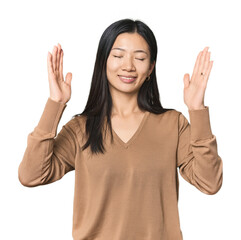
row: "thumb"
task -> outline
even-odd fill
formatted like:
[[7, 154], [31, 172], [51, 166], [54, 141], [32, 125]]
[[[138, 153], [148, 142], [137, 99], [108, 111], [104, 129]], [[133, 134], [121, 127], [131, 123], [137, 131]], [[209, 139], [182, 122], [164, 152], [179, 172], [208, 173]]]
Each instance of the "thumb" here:
[[188, 87], [190, 82], [190, 78], [189, 74], [185, 74], [183, 80], [184, 84], [184, 88]]
[[66, 79], [65, 82], [69, 85], [71, 86], [72, 77], [72, 73], [68, 72], [66, 75]]

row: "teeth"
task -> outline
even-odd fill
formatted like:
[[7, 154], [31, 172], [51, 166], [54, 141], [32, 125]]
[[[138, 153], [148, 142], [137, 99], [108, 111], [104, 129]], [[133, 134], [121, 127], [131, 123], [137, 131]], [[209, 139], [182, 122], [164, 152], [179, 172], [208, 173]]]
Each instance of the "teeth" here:
[[133, 79], [133, 77], [123, 77], [122, 75], [122, 78], [127, 79]]

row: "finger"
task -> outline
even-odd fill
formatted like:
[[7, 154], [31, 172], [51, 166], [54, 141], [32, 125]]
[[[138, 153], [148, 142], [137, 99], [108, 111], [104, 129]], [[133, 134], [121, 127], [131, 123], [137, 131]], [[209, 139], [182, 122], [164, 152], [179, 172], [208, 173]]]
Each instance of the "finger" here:
[[184, 76], [183, 80], [184, 84], [184, 88], [188, 87], [190, 82], [190, 77], [188, 73], [187, 72]]
[[200, 58], [200, 64], [198, 74], [202, 74], [201, 73], [203, 70], [205, 62], [206, 56], [208, 49], [208, 47], [205, 47]]
[[208, 64], [209, 66], [210, 60], [210, 53], [209, 51], [206, 55], [204, 65], [202, 70], [201, 71], [202, 73], [207, 74]]
[[192, 76], [195, 76], [197, 74], [199, 66], [200, 57], [202, 53], [203, 52], [199, 52], [199, 53], [196, 60], [193, 72]]
[[65, 82], [69, 85], [71, 86], [72, 77], [72, 73], [68, 72], [66, 75]]
[[202, 50], [204, 51], [208, 51], [209, 47], [207, 46]]
[[63, 49], [61, 49], [60, 62], [60, 68], [59, 69], [61, 80], [65, 80], [63, 78]]
[[57, 50], [56, 46], [54, 46], [52, 54], [53, 56], [52, 60], [53, 66], [53, 71], [56, 71], [56, 60]]
[[56, 70], [59, 71], [59, 65], [60, 53], [60, 49], [61, 49], [59, 44], [58, 42], [57, 49], [57, 59], [56, 66]]
[[210, 73], [213, 65], [213, 61], [211, 61], [211, 63], [210, 61], [207, 69], [207, 74], [206, 72], [204, 80], [207, 84], [207, 82], [209, 78]]
[[47, 67], [49, 76], [51, 74], [53, 74], [53, 67], [52, 60], [52, 56], [50, 52], [48, 52], [47, 61]]

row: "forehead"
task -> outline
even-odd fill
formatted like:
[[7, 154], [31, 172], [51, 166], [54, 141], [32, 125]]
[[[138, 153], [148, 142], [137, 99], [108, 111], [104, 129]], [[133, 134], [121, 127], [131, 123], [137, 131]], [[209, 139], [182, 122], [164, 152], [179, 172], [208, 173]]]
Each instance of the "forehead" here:
[[140, 34], [136, 33], [123, 33], [119, 35], [118, 35], [113, 45], [113, 48], [118, 47], [130, 50], [142, 49], [148, 51], [149, 49], [147, 42], [145, 40]]

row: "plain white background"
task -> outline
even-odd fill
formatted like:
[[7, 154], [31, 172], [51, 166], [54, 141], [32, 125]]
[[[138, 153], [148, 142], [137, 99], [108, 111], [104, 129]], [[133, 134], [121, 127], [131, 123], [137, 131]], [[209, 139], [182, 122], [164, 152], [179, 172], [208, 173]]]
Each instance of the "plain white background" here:
[[49, 94], [47, 74], [47, 54], [59, 41], [64, 51], [64, 76], [69, 71], [73, 73], [72, 94], [59, 124], [58, 131], [74, 114], [82, 112], [87, 100], [99, 39], [104, 30], [113, 22], [124, 18], [141, 19], [154, 31], [158, 44], [157, 75], [161, 102], [164, 107], [174, 108], [181, 112], [189, 119], [187, 108], [183, 100], [183, 77], [185, 73], [192, 73], [197, 54], [206, 46], [210, 46], [211, 58], [214, 62], [205, 94], [205, 105], [209, 106], [212, 131], [217, 138], [218, 152], [224, 163], [224, 176], [222, 188], [217, 194], [209, 196], [204, 194], [188, 183], [179, 175], [180, 184], [179, 193], [179, 213], [184, 240], [241, 239], [240, 226], [241, 203], [240, 170], [241, 166], [240, 151], [240, 121], [240, 97], [241, 41], [240, 28], [241, 18], [239, 1], [195, 0], [143, 1], [138, 0], [104, 1], [29, 1], [1, 1], [0, 6], [1, 37], [0, 52], [0, 62], [1, 84], [0, 90], [1, 114], [1, 165], [0, 182], [1, 186], [0, 209], [0, 218], [1, 222], [0, 239], [49, 240], [57, 239], [62, 240], [72, 239], [72, 224], [74, 185], [74, 171], [67, 174], [59, 181], [48, 185], [31, 188], [23, 187], [18, 179], [18, 168], [27, 145], [27, 136], [38, 123]]

